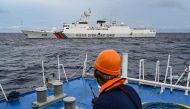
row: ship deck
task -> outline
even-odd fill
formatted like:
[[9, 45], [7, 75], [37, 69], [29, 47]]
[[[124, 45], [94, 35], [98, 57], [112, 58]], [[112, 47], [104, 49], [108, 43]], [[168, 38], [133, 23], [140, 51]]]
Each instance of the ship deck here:
[[[143, 103], [150, 102], [159, 102], [170, 103], [181, 104], [185, 105], [190, 106], [190, 95], [186, 96], [184, 95], [184, 91], [177, 90], [173, 90], [172, 94], [169, 89], [165, 89], [164, 93], [160, 94], [160, 88], [156, 88], [148, 86], [135, 84], [136, 83], [128, 83], [128, 85], [132, 86], [138, 93]], [[80, 78], [75, 78], [71, 80], [70, 79], [68, 83], [64, 83], [64, 88], [63, 86], [64, 94], [65, 92], [68, 96], [72, 96], [76, 97], [76, 105], [81, 107], [85, 109], [92, 109], [91, 103], [91, 99], [93, 98], [92, 90], [91, 92], [90, 86], [92, 86], [93, 89], [96, 94], [98, 95], [98, 89], [96, 80], [85, 78], [86, 79]], [[32, 102], [36, 100], [36, 96], [35, 91], [34, 91], [23, 94], [20, 98], [19, 101], [5, 102], [5, 100], [0, 101], [0, 109], [32, 109]], [[43, 109], [59, 109], [64, 106], [63, 101], [61, 101], [56, 103], [55, 103]], [[52, 90], [48, 90], [48, 95], [52, 95], [53, 93], [53, 91]]]

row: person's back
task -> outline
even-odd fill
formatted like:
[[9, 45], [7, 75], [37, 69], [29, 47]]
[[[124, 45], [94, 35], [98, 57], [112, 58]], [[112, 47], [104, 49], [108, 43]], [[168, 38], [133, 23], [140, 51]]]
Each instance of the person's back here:
[[[127, 85], [121, 85], [119, 86], [114, 88], [104, 93], [102, 93], [96, 101], [93, 107], [93, 109], [140, 109], [142, 108], [141, 101], [138, 95], [135, 90], [131, 87]], [[125, 91], [122, 91], [124, 90], [120, 88], [124, 88]], [[125, 92], [126, 91], [128, 92]]]
[[126, 79], [120, 77], [121, 59], [120, 55], [115, 51], [111, 49], [107, 50], [105, 50], [100, 53], [94, 63], [94, 69], [95, 67], [94, 74], [95, 78], [96, 78], [98, 83], [101, 87], [99, 91], [99, 95], [97, 99], [93, 99], [92, 101], [93, 105], [93, 109], [142, 109], [142, 106], [141, 101], [138, 95], [135, 90], [131, 87], [126, 85], [124, 85]]

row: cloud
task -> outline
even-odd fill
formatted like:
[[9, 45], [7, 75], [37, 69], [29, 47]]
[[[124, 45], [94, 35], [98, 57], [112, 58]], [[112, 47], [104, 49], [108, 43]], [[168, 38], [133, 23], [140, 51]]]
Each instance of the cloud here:
[[3, 9], [0, 9], [0, 13], [7, 13], [9, 12]]
[[184, 9], [185, 8], [181, 3], [176, 0], [154, 0], [153, 2], [152, 0], [154, 7], [156, 4], [157, 7], [164, 8], [173, 8]]
[[10, 26], [0, 26], [0, 29], [20, 29], [22, 27], [19, 25], [14, 25]]
[[188, 25], [185, 26], [190, 29], [190, 24]]

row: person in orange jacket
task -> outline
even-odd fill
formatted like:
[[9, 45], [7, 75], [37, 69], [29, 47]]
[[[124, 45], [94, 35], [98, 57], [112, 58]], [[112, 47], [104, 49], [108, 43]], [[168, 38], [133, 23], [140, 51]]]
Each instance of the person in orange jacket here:
[[124, 83], [126, 79], [124, 78], [120, 78], [121, 58], [119, 54], [114, 50], [110, 49], [108, 49], [99, 53], [98, 57], [97, 58], [94, 63], [94, 75], [97, 80], [98, 84], [102, 87], [100, 89], [98, 98], [96, 98], [92, 100], [93, 105], [93, 109], [142, 109], [141, 99], [140, 98], [135, 90], [131, 87], [127, 85], [124, 85]]

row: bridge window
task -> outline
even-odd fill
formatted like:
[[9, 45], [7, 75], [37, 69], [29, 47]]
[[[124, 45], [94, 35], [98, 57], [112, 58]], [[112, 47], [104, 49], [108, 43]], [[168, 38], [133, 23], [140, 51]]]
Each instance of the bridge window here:
[[47, 36], [47, 34], [42, 34], [42, 36]]

